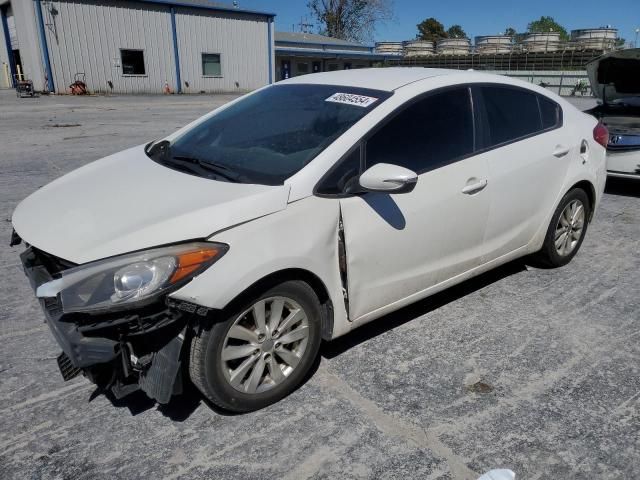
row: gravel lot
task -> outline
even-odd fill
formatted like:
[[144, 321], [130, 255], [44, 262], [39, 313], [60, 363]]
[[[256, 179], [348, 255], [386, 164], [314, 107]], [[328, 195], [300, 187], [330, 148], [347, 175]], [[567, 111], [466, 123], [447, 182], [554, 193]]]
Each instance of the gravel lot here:
[[40, 186], [65, 173], [95, 159], [163, 135], [234, 97], [228, 96], [159, 97], [47, 97], [17, 100], [11, 91], [0, 91], [0, 312], [0, 479], [150, 479], [367, 478], [472, 479], [490, 468], [509, 467], [522, 479], [640, 479], [640, 183], [612, 182], [577, 258], [567, 267], [557, 270], [538, 270], [514, 263], [372, 323], [340, 340], [323, 346], [323, 357], [313, 377], [295, 393], [274, 406], [252, 414], [232, 416], [211, 409], [194, 391], [161, 408], [137, 395], [114, 405], [82, 377], [64, 384], [54, 361], [59, 352], [19, 265], [19, 248], [8, 248], [11, 214], [17, 203]]

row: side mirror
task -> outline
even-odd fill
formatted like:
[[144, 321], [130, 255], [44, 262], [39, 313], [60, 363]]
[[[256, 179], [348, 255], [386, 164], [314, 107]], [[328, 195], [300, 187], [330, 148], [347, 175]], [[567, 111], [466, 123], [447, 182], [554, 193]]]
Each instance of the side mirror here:
[[397, 165], [382, 163], [374, 165], [361, 174], [358, 181], [362, 191], [369, 192], [398, 193], [409, 193], [415, 188], [418, 178], [417, 174], [411, 170]]

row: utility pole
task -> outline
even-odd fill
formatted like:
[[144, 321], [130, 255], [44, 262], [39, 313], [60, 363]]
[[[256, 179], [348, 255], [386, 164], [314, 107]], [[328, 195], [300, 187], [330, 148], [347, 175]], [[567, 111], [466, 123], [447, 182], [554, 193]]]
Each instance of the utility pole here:
[[298, 25], [301, 33], [312, 33], [312, 29], [314, 25], [311, 23], [309, 23], [308, 19], [305, 17], [301, 17], [301, 21]]

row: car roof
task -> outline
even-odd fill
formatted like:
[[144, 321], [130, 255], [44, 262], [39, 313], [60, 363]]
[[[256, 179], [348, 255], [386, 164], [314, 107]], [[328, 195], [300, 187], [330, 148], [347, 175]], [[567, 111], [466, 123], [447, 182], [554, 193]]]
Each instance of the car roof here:
[[466, 72], [462, 70], [410, 67], [390, 67], [388, 68], [377, 68], [355, 69], [317, 73], [295, 77], [278, 83], [283, 84], [314, 84], [335, 85], [366, 88], [387, 91], [392, 91], [411, 83], [433, 77], [447, 75], [458, 75]]

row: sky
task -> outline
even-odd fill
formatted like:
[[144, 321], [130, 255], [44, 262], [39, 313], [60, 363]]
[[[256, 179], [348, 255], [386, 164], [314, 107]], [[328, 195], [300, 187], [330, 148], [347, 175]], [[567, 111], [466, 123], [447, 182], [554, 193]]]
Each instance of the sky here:
[[[393, 2], [395, 19], [378, 27], [375, 37], [376, 41], [397, 41], [415, 38], [417, 30], [415, 25], [427, 17], [434, 17], [444, 24], [446, 28], [453, 24], [460, 24], [469, 36], [499, 34], [511, 25], [519, 32], [526, 31], [527, 23], [544, 15], [553, 17], [568, 30], [582, 28], [591, 28], [609, 25], [619, 29], [619, 35], [632, 43], [635, 38], [635, 29], [640, 27], [640, 0], [618, 0], [611, 2], [604, 0], [529, 0], [525, 2], [502, 0], [462, 0], [448, 1], [444, 0], [429, 2], [422, 0], [396, 0]], [[276, 30], [291, 31], [293, 24], [298, 24], [305, 15], [314, 23], [307, 7], [307, 0], [238, 0], [241, 8], [254, 9], [276, 13]], [[637, 44], [640, 48], [640, 37]]]

